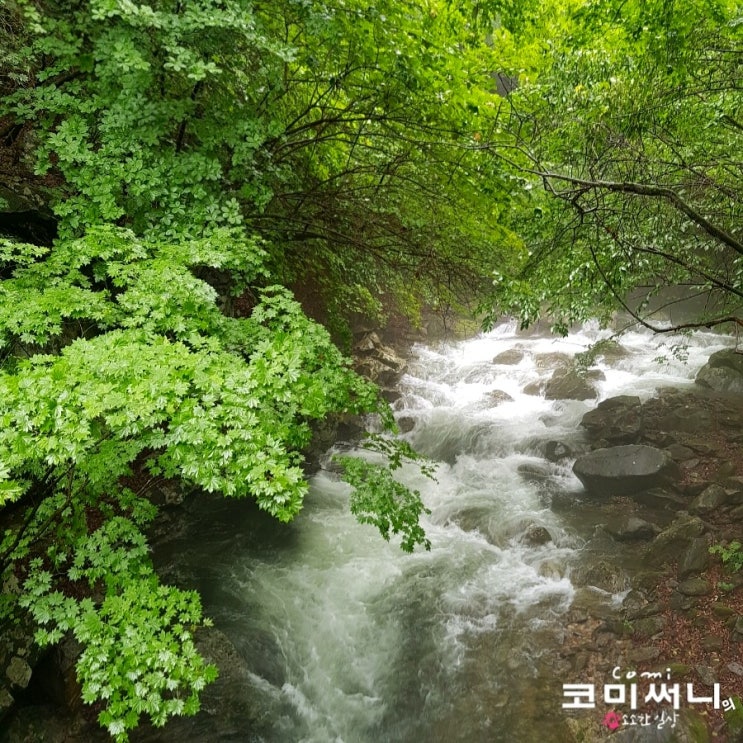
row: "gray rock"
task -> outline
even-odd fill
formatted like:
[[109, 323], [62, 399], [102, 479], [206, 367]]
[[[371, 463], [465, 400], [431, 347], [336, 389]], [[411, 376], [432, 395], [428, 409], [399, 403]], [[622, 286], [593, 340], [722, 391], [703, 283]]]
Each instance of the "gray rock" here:
[[580, 457], [576, 460], [573, 471], [589, 493], [601, 496], [622, 495], [633, 495], [645, 490], [660, 486], [677, 476], [677, 467], [669, 455], [662, 450], [644, 445], [625, 445], [596, 450]]
[[538, 369], [547, 369], [552, 368], [557, 369], [569, 367], [572, 362], [571, 357], [567, 354], [559, 352], [537, 353], [534, 358], [535, 364]]
[[736, 353], [733, 349], [725, 349], [712, 354], [707, 363], [698, 373], [696, 377], [696, 384], [714, 391], [739, 395], [743, 393], [743, 354]]
[[689, 549], [693, 540], [703, 535], [708, 528], [700, 518], [684, 514], [680, 516], [658, 535], [649, 546], [646, 552], [646, 559], [649, 564], [658, 565], [678, 560], [679, 556]]
[[582, 374], [574, 369], [557, 369], [545, 386], [545, 398], [552, 400], [561, 400], [565, 399], [582, 400], [594, 399], [599, 396], [597, 391], [586, 374]]
[[726, 668], [734, 674], [739, 676], [743, 676], [743, 665], [736, 661], [734, 661], [727, 664]]
[[640, 397], [623, 395], [604, 400], [593, 410], [585, 414], [581, 422], [582, 426], [587, 429], [594, 439], [602, 439], [613, 444], [627, 444], [636, 442], [642, 430], [643, 424], [642, 408]]
[[550, 533], [545, 527], [534, 524], [532, 524], [522, 536], [521, 541], [528, 546], [540, 546], [553, 541], [552, 535]]
[[397, 419], [397, 424], [400, 432], [404, 434], [412, 431], [416, 424], [415, 418], [408, 416], [403, 416]]
[[727, 493], [720, 485], [712, 484], [702, 491], [694, 500], [689, 507], [689, 511], [694, 514], [701, 515], [711, 512], [719, 508], [727, 502]]
[[495, 407], [506, 402], [513, 402], [514, 398], [503, 390], [493, 390], [486, 394], [486, 403], [492, 407]]
[[712, 585], [705, 579], [697, 577], [693, 577], [685, 580], [680, 583], [677, 590], [681, 594], [685, 596], [698, 596], [709, 595], [712, 591]]
[[384, 345], [376, 332], [364, 333], [360, 340], [354, 345], [355, 368], [358, 373], [383, 387], [393, 387], [397, 382], [399, 378], [407, 369], [407, 362], [398, 355], [391, 347]]
[[693, 404], [688, 403], [677, 407], [675, 407], [660, 418], [657, 424], [661, 430], [669, 432], [698, 434], [699, 431], [707, 430], [711, 428], [713, 424], [713, 420], [712, 415], [708, 409], [702, 405], [697, 403]]
[[510, 365], [518, 365], [523, 359], [526, 353], [522, 350], [517, 348], [513, 348], [504, 351], [496, 355], [493, 359], [493, 364]]
[[573, 575], [573, 581], [575, 585], [592, 586], [611, 593], [615, 593], [625, 588], [625, 577], [621, 568], [606, 560], [599, 560], [586, 565], [579, 566], [575, 569]]
[[608, 363], [623, 359], [632, 355], [631, 351], [613, 339], [606, 339], [596, 343], [592, 354], [596, 358], [602, 358]]
[[662, 616], [658, 615], [654, 615], [634, 621], [632, 625], [635, 633], [642, 637], [652, 637], [663, 631], [666, 625], [666, 619]]
[[695, 458], [695, 454], [693, 450], [686, 446], [677, 443], [673, 443], [665, 449], [676, 462], [681, 462], [693, 459]]
[[551, 476], [551, 471], [546, 465], [536, 462], [530, 462], [519, 465], [517, 468], [518, 473], [526, 480], [532, 482], [542, 482]]
[[613, 537], [619, 541], [631, 541], [651, 539], [660, 532], [659, 527], [635, 516], [623, 515], [617, 521], [608, 523], [605, 528]]
[[542, 390], [543, 388], [541, 383], [537, 381], [526, 384], [523, 389], [523, 393], [529, 395], [534, 396], [538, 396], [542, 394]]
[[549, 441], [545, 443], [544, 454], [546, 459], [551, 462], [557, 462], [564, 459], [569, 458], [574, 454], [568, 445], [558, 441]]
[[691, 540], [688, 547], [684, 552], [679, 562], [678, 574], [680, 579], [684, 579], [694, 574], [700, 573], [706, 570], [710, 563], [709, 545], [708, 540], [702, 537], [698, 537]]

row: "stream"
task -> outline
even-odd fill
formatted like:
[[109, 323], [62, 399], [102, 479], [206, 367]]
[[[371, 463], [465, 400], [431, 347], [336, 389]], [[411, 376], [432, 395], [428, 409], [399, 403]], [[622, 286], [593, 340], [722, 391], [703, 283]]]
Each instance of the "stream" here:
[[[281, 743], [357, 743], [445, 741], [561, 741], [561, 683], [591, 680], [572, 677], [558, 659], [568, 611], [587, 602], [619, 605], [629, 584], [594, 585], [592, 569], [604, 560], [629, 571], [639, 568], [636, 551], [596, 535], [602, 512], [585, 499], [571, 468], [575, 455], [589, 448], [579, 425], [582, 415], [603, 398], [629, 393], [650, 398], [659, 386], [687, 387], [712, 351], [731, 345], [726, 337], [711, 333], [696, 333], [680, 361], [672, 351], [683, 339], [628, 332], [621, 339], [622, 352], [599, 362], [598, 401], [552, 400], [522, 392], [528, 384], [548, 380], [557, 364], [610, 334], [589, 324], [565, 339], [522, 334], [508, 323], [468, 341], [414, 347], [394, 408], [412, 446], [437, 462], [435, 483], [406, 465], [400, 478], [420, 491], [431, 513], [423, 521], [433, 549], [405, 556], [394, 542], [385, 544], [373, 527], [358, 525], [348, 511], [348, 489], [329, 462], [312, 480], [305, 508], [295, 522], [285, 527], [231, 502], [193, 499], [186, 524], [160, 547], [158, 561], [170, 565], [165, 576], [201, 590], [206, 611], [230, 639], [249, 668], [250, 698], [221, 731], [193, 728], [188, 740], [250, 740]], [[546, 458], [552, 441], [568, 447], [571, 456], [554, 462]], [[515, 348], [509, 363], [493, 363], [494, 356]], [[508, 394], [512, 401], [493, 399], [494, 389]], [[658, 513], [658, 524], [673, 517]]]

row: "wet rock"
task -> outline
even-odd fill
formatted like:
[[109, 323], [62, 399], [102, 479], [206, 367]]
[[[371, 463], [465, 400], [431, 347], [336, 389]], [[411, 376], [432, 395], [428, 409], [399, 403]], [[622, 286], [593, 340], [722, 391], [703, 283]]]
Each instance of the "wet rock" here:
[[636, 635], [647, 638], [652, 637], [663, 631], [666, 625], [666, 620], [663, 616], [657, 615], [646, 617], [632, 622], [632, 627]]
[[660, 528], [653, 524], [635, 516], [623, 515], [616, 521], [605, 526], [606, 530], [616, 539], [624, 542], [650, 539], [660, 532]]
[[526, 384], [522, 390], [524, 394], [534, 396], [538, 396], [542, 394], [542, 384], [537, 381]]
[[495, 407], [503, 403], [515, 401], [513, 397], [504, 391], [500, 390], [492, 390], [486, 394], [486, 403], [492, 407]]
[[557, 369], [545, 386], [545, 398], [552, 400], [562, 400], [566, 399], [579, 400], [595, 399], [599, 395], [596, 389], [592, 384], [587, 374], [582, 374], [574, 369]]
[[400, 376], [407, 370], [407, 362], [403, 359], [390, 347], [383, 344], [376, 332], [370, 332], [364, 334], [354, 346], [355, 369], [358, 373], [383, 387], [391, 388], [396, 384]]
[[601, 439], [613, 444], [628, 444], [637, 442], [639, 436], [642, 430], [643, 420], [640, 397], [623, 395], [604, 400], [593, 410], [584, 415], [581, 424], [591, 435], [595, 439]]
[[712, 591], [712, 585], [705, 579], [697, 577], [692, 577], [681, 582], [677, 588], [678, 592], [685, 596], [698, 596], [709, 595]]
[[643, 570], [636, 573], [632, 576], [632, 586], [639, 590], [653, 590], [663, 578], [665, 574], [663, 571], [655, 570]]
[[688, 499], [683, 497], [674, 491], [670, 491], [663, 488], [653, 488], [635, 494], [634, 499], [643, 506], [652, 509], [660, 509], [670, 511], [678, 511], [685, 510], [688, 505]]
[[633, 612], [627, 612], [627, 619], [632, 620], [640, 619], [660, 614], [663, 610], [663, 607], [657, 602], [649, 602]]
[[377, 358], [369, 357], [356, 362], [355, 369], [360, 375], [381, 386], [390, 388], [396, 384], [400, 376], [406, 370], [406, 362], [400, 360], [399, 363], [392, 364]]
[[[708, 481], [694, 479], [682, 486], [682, 492], [688, 496], [695, 497], [705, 490], [712, 483]], [[693, 472], [691, 476], [695, 476]]]
[[632, 356], [632, 352], [613, 339], [606, 339], [596, 343], [591, 352], [594, 358], [598, 359], [603, 358], [605, 362], [610, 363]]
[[676, 465], [666, 452], [646, 445], [625, 445], [596, 450], [581, 456], [576, 461], [573, 471], [589, 493], [600, 496], [623, 495], [633, 495], [645, 490], [665, 484], [677, 475]]
[[689, 549], [693, 540], [701, 536], [706, 532], [707, 528], [703, 521], [698, 517], [684, 514], [680, 516], [658, 535], [649, 546], [646, 552], [646, 558], [651, 564], [660, 565], [664, 563], [676, 561], [680, 555]]
[[539, 564], [538, 571], [540, 576], [553, 580], [561, 580], [565, 575], [565, 571], [563, 566], [556, 560], [549, 559]]
[[606, 560], [599, 560], [588, 565], [579, 566], [574, 572], [574, 584], [579, 585], [592, 586], [610, 593], [615, 593], [623, 589], [625, 585], [625, 577], [621, 568]]
[[31, 679], [32, 674], [32, 670], [28, 663], [25, 659], [15, 656], [10, 661], [6, 669], [6, 676], [12, 687], [20, 689], [25, 689], [28, 685]]
[[739, 395], [743, 393], [743, 354], [736, 353], [733, 349], [725, 349], [711, 355], [706, 365], [698, 373], [694, 382], [700, 386], [714, 391]]
[[539, 353], [534, 356], [534, 360], [535, 364], [538, 369], [557, 369], [569, 367], [571, 365], [572, 361], [571, 357], [567, 354], [559, 352], [550, 352], [548, 353]]
[[551, 476], [551, 471], [546, 465], [536, 462], [528, 462], [518, 466], [517, 471], [524, 479], [530, 482], [541, 482], [547, 479]]
[[694, 451], [686, 446], [676, 443], [666, 447], [666, 450], [673, 459], [677, 462], [687, 461], [695, 458], [695, 454]]
[[550, 533], [545, 527], [533, 524], [527, 530], [521, 538], [521, 542], [529, 546], [534, 547], [543, 545], [553, 541], [552, 535]]
[[709, 544], [707, 539], [700, 537], [691, 540], [688, 547], [683, 553], [679, 563], [678, 574], [680, 579], [684, 579], [694, 574], [699, 574], [706, 570], [710, 563]]
[[493, 364], [510, 365], [518, 365], [524, 358], [526, 353], [522, 350], [517, 348], [514, 348], [503, 351], [495, 356], [492, 361]]
[[408, 416], [403, 416], [397, 419], [397, 424], [400, 432], [404, 434], [409, 432], [413, 430], [416, 424], [415, 418]]
[[704, 439], [686, 437], [684, 444], [698, 454], [707, 456], [715, 454], [717, 452], [717, 448], [715, 445]]
[[727, 499], [727, 492], [719, 485], [711, 484], [696, 497], [689, 507], [689, 511], [694, 514], [701, 515], [714, 511], [726, 503]]
[[648, 604], [648, 602], [644, 594], [637, 590], [633, 589], [625, 597], [622, 603], [622, 608], [624, 611], [626, 616], [629, 618]]
[[545, 443], [544, 452], [545, 458], [549, 461], [555, 463], [572, 456], [573, 452], [569, 446], [559, 441], [549, 441]]
[[711, 412], [702, 404], [695, 401], [691, 401], [686, 404], [673, 408], [660, 419], [657, 424], [660, 429], [668, 432], [687, 433], [697, 433], [711, 428], [713, 424]]

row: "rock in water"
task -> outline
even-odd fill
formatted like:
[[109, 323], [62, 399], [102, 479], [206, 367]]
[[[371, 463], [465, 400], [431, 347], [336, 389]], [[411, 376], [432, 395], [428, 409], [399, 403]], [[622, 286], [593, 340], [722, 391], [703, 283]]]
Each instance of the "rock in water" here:
[[590, 433], [594, 440], [602, 439], [612, 444], [631, 444], [637, 441], [642, 431], [643, 423], [641, 399], [636, 396], [623, 395], [604, 400], [593, 410], [584, 415], [581, 424]]
[[566, 399], [581, 400], [594, 399], [598, 397], [598, 392], [589, 380], [601, 378], [592, 371], [581, 374], [574, 369], [557, 369], [547, 383], [545, 389], [545, 398], [553, 400], [561, 400]]
[[707, 363], [698, 373], [695, 380], [698, 385], [719, 392], [735, 394], [743, 394], [743, 354], [736, 353], [733, 349], [725, 349], [712, 354]]
[[573, 471], [589, 493], [601, 496], [630, 495], [665, 484], [678, 474], [677, 466], [667, 452], [645, 445], [625, 445], [596, 450], [581, 456], [576, 460]]

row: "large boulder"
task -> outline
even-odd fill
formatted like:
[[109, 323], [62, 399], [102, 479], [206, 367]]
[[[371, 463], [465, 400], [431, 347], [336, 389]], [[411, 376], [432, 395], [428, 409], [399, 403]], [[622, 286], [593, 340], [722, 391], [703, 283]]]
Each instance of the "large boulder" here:
[[590, 433], [592, 440], [603, 440], [612, 444], [629, 444], [637, 442], [643, 429], [643, 418], [641, 400], [636, 396], [622, 395], [603, 400], [595, 409], [588, 412], [582, 417], [581, 425]]
[[725, 349], [712, 354], [707, 363], [698, 373], [695, 380], [698, 385], [717, 392], [736, 394], [743, 394], [743, 354], [739, 353], [732, 349]]
[[677, 467], [671, 457], [664, 451], [646, 445], [626, 445], [600, 449], [583, 455], [576, 460], [573, 471], [589, 493], [601, 496], [624, 495], [632, 495], [656, 487], [664, 485], [678, 474]]

